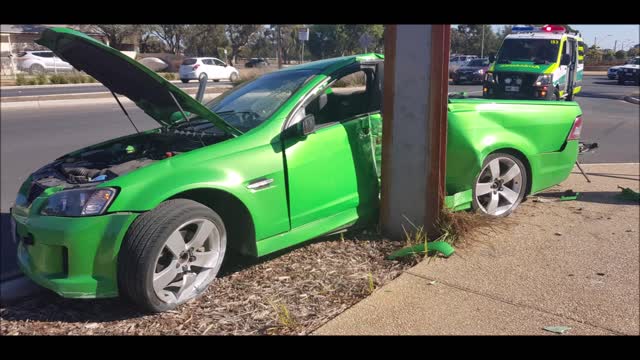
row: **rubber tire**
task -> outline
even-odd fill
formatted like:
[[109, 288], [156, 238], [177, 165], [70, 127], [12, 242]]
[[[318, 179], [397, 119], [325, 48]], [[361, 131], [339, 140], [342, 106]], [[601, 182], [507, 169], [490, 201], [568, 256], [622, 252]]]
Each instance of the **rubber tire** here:
[[237, 81], [239, 77], [239, 75], [235, 72], [231, 74], [229, 78], [229, 81], [232, 82], [232, 83]]
[[[501, 153], [493, 153], [486, 157], [479, 172], [474, 179], [472, 190], [472, 209], [477, 212], [486, 216], [505, 217], [511, 214], [520, 204], [525, 196], [529, 181], [529, 176], [527, 169], [519, 158], [513, 155], [506, 153]], [[501, 157], [506, 157], [512, 160], [520, 167], [522, 174], [522, 179], [521, 192], [513, 207], [501, 215], [490, 215], [483, 212], [480, 208], [475, 195], [475, 186], [482, 171], [487, 164], [492, 160]]]
[[30, 73], [28, 74], [44, 74], [45, 72], [45, 70], [43, 66], [38, 64], [35, 64], [31, 65], [28, 72]]
[[[138, 217], [127, 231], [118, 256], [118, 284], [120, 296], [128, 299], [146, 311], [154, 313], [166, 311], [176, 308], [179, 304], [168, 304], [160, 300], [153, 289], [152, 281], [157, 257], [164, 246], [164, 241], [181, 225], [193, 218], [205, 218], [212, 221], [218, 228], [220, 235], [222, 263], [224, 259], [227, 239], [225, 226], [220, 216], [207, 206], [188, 199], [176, 199], [163, 202], [153, 210], [145, 213]], [[187, 302], [200, 296], [208, 286], [201, 292], [187, 301]]]
[[182, 83], [189, 83], [190, 80], [188, 79], [181, 79]]

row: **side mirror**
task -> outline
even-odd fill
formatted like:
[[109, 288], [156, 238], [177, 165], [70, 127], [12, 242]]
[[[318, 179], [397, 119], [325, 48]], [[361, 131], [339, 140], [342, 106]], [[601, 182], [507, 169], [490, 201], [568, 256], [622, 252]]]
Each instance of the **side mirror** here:
[[313, 114], [309, 114], [305, 116], [301, 122], [301, 132], [302, 136], [306, 136], [314, 132], [315, 132], [315, 128], [316, 124], [315, 122], [315, 118]]
[[312, 133], [315, 132], [315, 118], [313, 114], [308, 114], [300, 121], [294, 125], [286, 129], [283, 133], [284, 137], [289, 138], [293, 138], [298, 139], [303, 138]]
[[570, 63], [571, 58], [569, 54], [563, 54], [561, 60], [560, 65], [569, 65]]
[[489, 60], [492, 64], [495, 60], [495, 56], [494, 55], [491, 55], [489, 56]]

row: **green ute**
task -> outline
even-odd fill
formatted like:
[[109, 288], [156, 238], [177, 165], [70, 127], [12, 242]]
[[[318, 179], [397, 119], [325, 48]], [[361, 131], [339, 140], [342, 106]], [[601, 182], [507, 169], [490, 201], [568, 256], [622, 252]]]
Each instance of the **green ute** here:
[[171, 124], [173, 114], [180, 110], [171, 95], [173, 95], [184, 111], [189, 112], [207, 120], [228, 133], [235, 136], [243, 133], [227, 123], [221, 118], [196, 100], [162, 77], [143, 65], [119, 51], [85, 34], [71, 29], [58, 27], [44, 30], [40, 39], [36, 40], [37, 43], [50, 49], [57, 55], [78, 70], [86, 72], [115, 93], [123, 95], [132, 100], [151, 117], [163, 125]]

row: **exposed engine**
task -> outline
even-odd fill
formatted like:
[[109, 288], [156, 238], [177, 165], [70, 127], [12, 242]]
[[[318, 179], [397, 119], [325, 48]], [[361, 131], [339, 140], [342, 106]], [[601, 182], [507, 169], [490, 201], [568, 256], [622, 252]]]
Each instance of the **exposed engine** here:
[[85, 184], [106, 181], [161, 160], [222, 141], [228, 137], [201, 131], [193, 131], [161, 128], [158, 133], [141, 134], [115, 140], [99, 146], [89, 148], [83, 152], [63, 157], [33, 173], [33, 177], [36, 183], [44, 189], [52, 186]]

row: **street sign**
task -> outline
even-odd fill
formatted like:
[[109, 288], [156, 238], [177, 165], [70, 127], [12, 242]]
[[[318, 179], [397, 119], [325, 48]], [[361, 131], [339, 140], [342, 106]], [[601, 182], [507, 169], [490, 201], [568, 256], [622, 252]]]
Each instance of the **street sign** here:
[[301, 28], [298, 33], [300, 42], [301, 41], [308, 41], [309, 39], [309, 28]]

